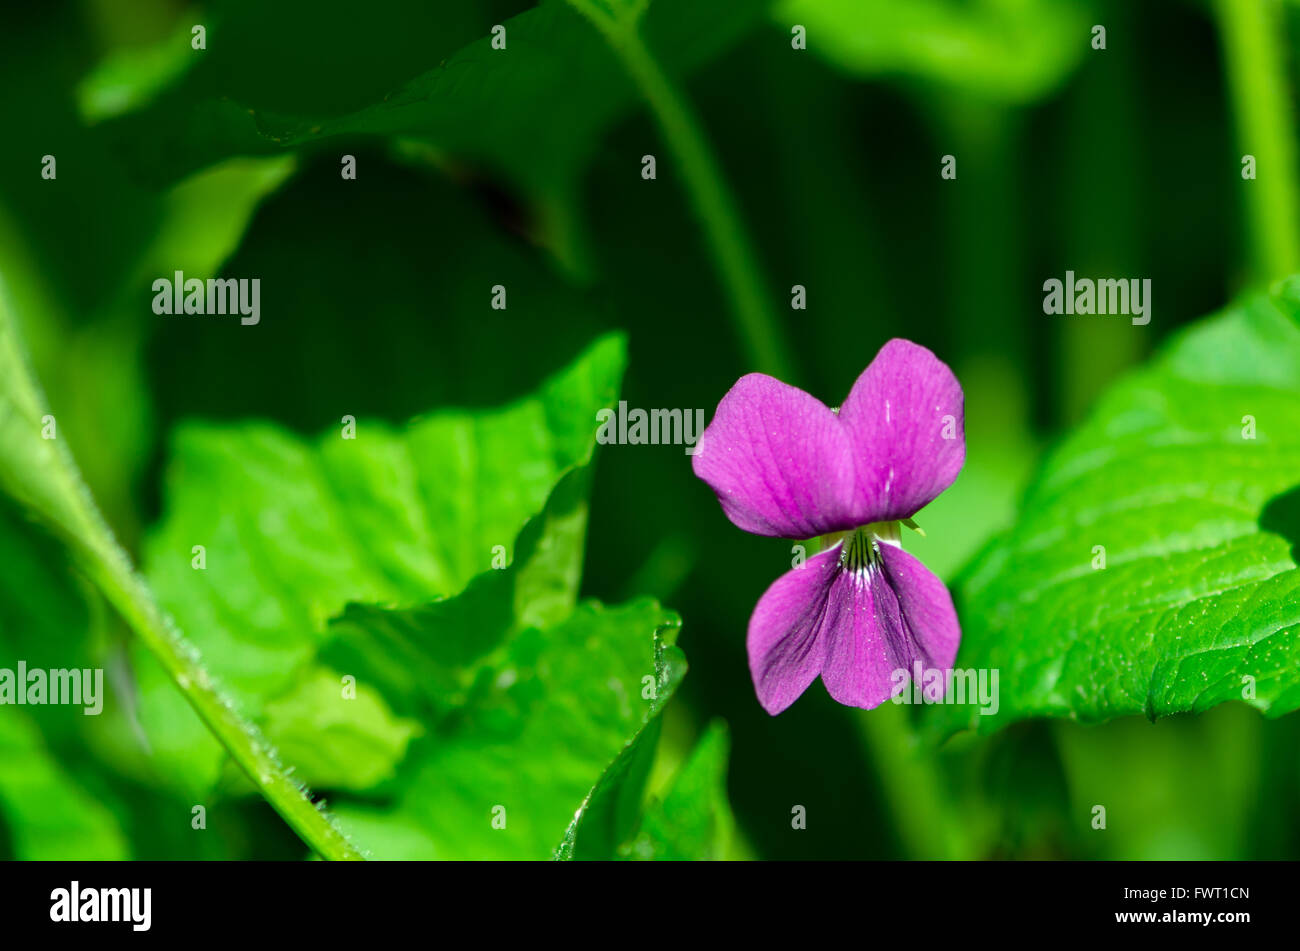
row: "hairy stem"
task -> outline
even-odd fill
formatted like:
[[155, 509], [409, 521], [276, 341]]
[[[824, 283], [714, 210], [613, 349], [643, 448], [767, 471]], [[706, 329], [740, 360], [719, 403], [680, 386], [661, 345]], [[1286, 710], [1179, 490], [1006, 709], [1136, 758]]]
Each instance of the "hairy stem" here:
[[793, 379], [793, 370], [781, 329], [772, 311], [755, 255], [716, 159], [691, 108], [660, 67], [641, 38], [637, 25], [644, 3], [628, 7], [621, 15], [608, 10], [596, 0], [569, 0], [572, 5], [604, 34], [647, 102], [669, 150], [673, 153], [695, 212], [703, 226], [708, 247], [720, 275], [743, 351], [755, 368], [788, 381]]
[[134, 569], [95, 504], [63, 439], [42, 439], [43, 421], [50, 414], [45, 398], [22, 349], [3, 279], [0, 275], [0, 441], [7, 449], [0, 461], [0, 485], [39, 517], [68, 545], [78, 564], [168, 673], [195, 711], [276, 811], [315, 852], [325, 859], [358, 859], [363, 858], [328, 816], [316, 808], [302, 787], [292, 779], [256, 726], [243, 718], [213, 682], [195, 649], [162, 611], [145, 582]]
[[309, 847], [324, 859], [343, 860], [363, 858], [329, 817], [316, 808], [301, 785], [292, 779], [274, 750], [255, 725], [243, 718], [210, 678], [197, 651], [158, 606], [143, 579], [133, 569], [100, 518], [100, 536], [94, 540], [89, 559], [82, 559], [88, 574], [145, 645], [167, 671], [196, 712], [272, 806]]
[[1223, 44], [1228, 84], [1242, 153], [1255, 156], [1257, 178], [1241, 183], [1246, 190], [1246, 213], [1251, 239], [1255, 276], [1266, 281], [1280, 278], [1300, 269], [1300, 210], [1297, 206], [1296, 153], [1282, 45], [1285, 37], [1280, 4], [1275, 0], [1215, 0], [1214, 8]]

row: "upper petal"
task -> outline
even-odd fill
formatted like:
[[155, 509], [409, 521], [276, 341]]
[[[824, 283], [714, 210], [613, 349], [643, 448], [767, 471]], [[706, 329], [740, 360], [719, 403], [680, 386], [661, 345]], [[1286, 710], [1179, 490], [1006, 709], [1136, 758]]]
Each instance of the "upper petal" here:
[[727, 516], [741, 529], [757, 534], [789, 538], [806, 538], [852, 527], [853, 466], [850, 436], [830, 409], [808, 393], [757, 372], [742, 377], [721, 400], [714, 417], [702, 435], [692, 462], [695, 473], [713, 488]]
[[917, 662], [925, 669], [950, 670], [955, 659], [960, 636], [956, 614], [947, 588], [915, 558], [892, 544], [879, 544], [880, 560], [864, 573], [841, 572], [830, 588], [825, 626], [826, 656], [822, 677], [830, 695], [840, 703], [870, 709], [887, 700], [904, 681], [897, 671], [912, 679]]
[[853, 511], [858, 524], [908, 518], [929, 503], [953, 482], [962, 468], [965, 457], [963, 392], [951, 369], [926, 348], [902, 339], [894, 339], [885, 344], [854, 385], [838, 414], [852, 442], [855, 477]]
[[776, 580], [761, 597], [750, 619], [747, 642], [750, 669], [759, 702], [769, 714], [776, 715], [790, 706], [823, 670], [827, 642], [821, 635], [828, 602], [828, 594], [839, 571], [840, 546], [809, 558], [801, 567], [791, 570]]

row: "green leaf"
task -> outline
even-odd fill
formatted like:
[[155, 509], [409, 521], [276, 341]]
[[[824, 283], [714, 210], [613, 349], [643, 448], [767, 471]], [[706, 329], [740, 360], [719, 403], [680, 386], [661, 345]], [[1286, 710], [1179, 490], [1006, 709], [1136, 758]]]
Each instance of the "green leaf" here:
[[643, 801], [659, 735], [659, 720], [649, 724], [604, 773], [570, 825], [554, 856], [562, 860], [605, 860], [615, 858], [642, 860], [680, 860], [721, 859], [726, 855], [734, 823], [725, 787], [730, 738], [724, 720], [712, 721], [662, 796]]
[[486, 571], [474, 578], [461, 595], [399, 610], [372, 604], [351, 603], [330, 625], [320, 656], [336, 668], [378, 685], [399, 711], [428, 715], [462, 704], [476, 674], [507, 639], [530, 627], [545, 627], [567, 619], [576, 604], [591, 470], [585, 466], [569, 470], [552, 492], [543, 511], [524, 527], [515, 543], [512, 563]]
[[[147, 541], [145, 567], [162, 603], [193, 636], [212, 672], [224, 681], [253, 718], [265, 716], [264, 704], [317, 675], [316, 657], [328, 622], [350, 604], [416, 605], [459, 592], [479, 572], [488, 571], [512, 558], [517, 533], [542, 508], [557, 482], [566, 487], [565, 504], [548, 515], [546, 536], [530, 543], [546, 547], [548, 557], [522, 575], [519, 615], [533, 624], [566, 614], [576, 598], [586, 514], [586, 468], [593, 454], [597, 411], [613, 403], [624, 363], [623, 340], [604, 337], [532, 395], [495, 411], [441, 411], [397, 429], [367, 417], [355, 421], [355, 438], [344, 438], [345, 424], [311, 443], [271, 425], [186, 425], [177, 432], [167, 478], [166, 517]], [[171, 763], [169, 773], [207, 787], [217, 778], [222, 754], [164, 688], [161, 671], [141, 658], [142, 715], [158, 757]], [[309, 770], [299, 777], [319, 782]]]
[[[586, 505], [588, 471], [577, 468], [559, 482], [543, 512], [521, 531], [511, 566], [479, 575], [459, 596], [403, 610], [353, 604], [332, 625], [321, 658], [363, 683], [376, 685], [394, 708], [428, 724], [429, 742], [414, 750], [398, 784], [405, 790], [385, 811], [357, 804], [355, 835], [379, 857], [399, 858], [497, 855], [520, 858], [542, 858], [572, 818], [565, 842], [571, 855], [578, 823], [583, 823], [581, 857], [613, 857], [615, 848], [634, 829], [659, 733], [659, 714], [685, 671], [684, 660], [673, 645], [678, 620], [652, 603], [609, 610], [592, 603], [572, 613], [576, 576], [570, 573], [568, 550], [581, 551], [581, 527], [573, 515]], [[505, 829], [493, 827], [482, 815], [484, 796], [490, 793], [504, 812]], [[350, 818], [353, 809], [345, 802], [339, 808]]]
[[266, 743], [255, 726], [241, 717], [198, 660], [195, 649], [164, 614], [112, 534], [85, 485], [65, 441], [57, 436], [55, 421], [28, 366], [11, 310], [10, 288], [0, 280], [0, 458], [0, 487], [63, 542], [72, 560], [138, 636], [158, 672], [165, 668], [170, 676], [167, 689], [178, 685], [202, 719], [194, 718], [196, 742], [212, 744], [214, 734], [286, 822], [323, 858], [354, 859], [361, 857], [341, 835], [328, 815], [314, 807], [301, 784], [290, 780], [273, 747]]
[[5, 709], [0, 719], [0, 809], [9, 826], [15, 858], [27, 860], [122, 860], [130, 857], [129, 843], [112, 812], [80, 786], [72, 771], [61, 764], [45, 744], [34, 720], [13, 709]]
[[734, 824], [726, 791], [726, 778], [729, 748], [728, 730], [724, 721], [716, 720], [711, 723], [661, 801], [654, 802], [646, 811], [637, 834], [621, 851], [623, 857], [639, 860], [718, 860], [725, 857]]
[[[462, 705], [431, 722], [429, 739], [414, 746], [402, 780], [403, 793], [386, 807], [337, 800], [334, 806], [346, 828], [378, 858], [548, 858], [599, 779], [655, 720], [685, 673], [685, 658], [675, 644], [680, 621], [652, 600], [640, 600], [617, 608], [587, 602], [561, 623], [545, 628], [528, 627], [506, 641], [492, 662], [478, 669]], [[458, 629], [431, 628], [424, 633], [427, 643], [468, 636], [475, 618], [467, 614]], [[413, 828], [421, 830], [416, 840], [403, 833]]]
[[618, 849], [635, 830], [643, 809], [646, 786], [654, 763], [662, 727], [661, 719], [656, 718], [645, 726], [605, 770], [582, 803], [556, 849], [553, 857], [559, 860], [607, 860], [616, 857]]
[[1089, 15], [1082, 3], [1039, 0], [910, 0], [905, 4], [888, 0], [785, 0], [777, 5], [776, 18], [783, 26], [798, 24], [807, 28], [807, 50], [855, 76], [902, 76], [947, 84], [994, 101], [1031, 102], [1054, 89], [1090, 49]]
[[949, 704], [932, 709], [932, 725], [944, 731], [972, 727], [983, 732], [1024, 717], [1051, 716], [1095, 721], [1141, 712], [1150, 718], [1204, 710], [1228, 700], [1243, 700], [1274, 717], [1300, 707], [1300, 572], [1296, 572], [1300, 520], [1300, 284], [1294, 278], [1270, 295], [1255, 296], [1180, 335], [1155, 361], [1109, 391], [1088, 421], [1050, 456], [1029, 492], [1015, 528], [989, 545], [967, 573], [958, 606], [965, 634], [956, 667], [998, 670], [999, 704], [995, 714], [981, 715], [975, 705]]
[[[281, 24], [259, 32], [231, 27], [222, 40], [239, 69], [201, 71], [144, 110], [107, 125], [110, 134], [137, 166], [167, 180], [232, 154], [259, 154], [319, 143], [336, 136], [402, 136], [422, 139], [449, 155], [479, 161], [532, 193], [567, 193], [601, 134], [636, 102], [632, 84], [603, 37], [564, 0], [549, 0], [512, 18], [480, 21], [476, 39], [461, 29], [436, 31], [435, 37], [461, 36], [467, 44], [451, 52], [435, 67], [387, 89], [371, 88], [369, 103], [339, 109], [346, 86], [332, 102], [298, 89], [291, 70], [268, 77], [261, 90], [237, 79], [256, 57], [237, 52], [252, 45], [262, 52], [268, 35], [293, 35], [293, 47], [304, 44], [298, 27]], [[682, 74], [714, 57], [759, 20], [765, 5], [757, 0], [723, 3], [694, 0], [660, 0], [650, 5], [642, 28], [669, 74]], [[320, 42], [345, 39], [355, 28], [353, 16], [337, 19], [337, 34]], [[490, 28], [497, 23], [505, 27], [506, 49], [493, 49]], [[618, 3], [618, 13], [637, 12], [645, 3]], [[320, 19], [310, 10], [301, 16], [304, 23]], [[283, 55], [278, 46], [267, 58]], [[424, 63], [439, 59], [425, 53]], [[257, 95], [267, 104], [248, 101]]]
[[[373, 690], [364, 684], [343, 685], [340, 677], [320, 669], [289, 692], [268, 704], [265, 711], [268, 738], [276, 744], [281, 754], [301, 775], [311, 777], [311, 785], [329, 789], [366, 790], [392, 777], [412, 737], [422, 732], [417, 722], [394, 717]], [[355, 695], [345, 693], [346, 687], [355, 687]]]

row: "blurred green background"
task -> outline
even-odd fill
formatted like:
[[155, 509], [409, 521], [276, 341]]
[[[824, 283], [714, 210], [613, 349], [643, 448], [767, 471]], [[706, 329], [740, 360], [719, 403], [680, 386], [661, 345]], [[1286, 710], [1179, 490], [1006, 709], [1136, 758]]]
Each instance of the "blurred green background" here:
[[[347, 413], [397, 422], [442, 406], [493, 406], [528, 392], [606, 329], [628, 332], [630, 361], [621, 396], [632, 406], [712, 409], [736, 377], [759, 367], [741, 333], [682, 169], [626, 72], [591, 25], [566, 4], [508, 2], [220, 3], [97, 2], [8, 6], [0, 36], [0, 265], [11, 274], [34, 367], [105, 516], [134, 556], [161, 512], [167, 434], [178, 421], [268, 419], [311, 437]], [[1009, 525], [1039, 454], [1084, 415], [1099, 393], [1180, 326], [1221, 307], [1242, 287], [1274, 276], [1244, 193], [1222, 9], [1194, 0], [993, 0], [961, 2], [651, 0], [642, 27], [646, 45], [697, 117], [736, 212], [789, 381], [836, 405], [885, 339], [902, 335], [930, 347], [954, 368], [966, 391], [969, 459], [960, 480], [921, 519], [929, 534], [908, 547], [949, 582], [993, 533]], [[950, 854], [952, 830], [909, 823], [898, 811], [930, 809], [926, 788], [898, 796], [903, 722], [897, 710], [872, 713], [837, 706], [816, 683], [788, 713], [770, 719], [755, 702], [745, 657], [745, 625], [757, 597], [789, 564], [789, 544], [736, 531], [678, 446], [602, 446], [596, 466], [582, 593], [611, 603], [650, 594], [681, 614], [690, 673], [666, 713], [660, 761], [678, 763], [714, 717], [730, 725], [728, 792], [738, 828], [728, 854], [766, 858], [895, 858]], [[1087, 726], [1038, 720], [920, 752], [923, 774], [939, 783], [965, 856], [1008, 858], [1294, 858], [1300, 855], [1300, 727], [1230, 703], [1199, 716]], [[299, 857], [303, 846], [257, 797], [223, 799], [219, 834], [200, 837], [150, 821], [170, 794], [118, 763], [130, 738], [49, 715], [19, 741], [51, 749], [76, 791], [0, 812], [0, 855], [18, 854], [19, 826], [41, 825], [75, 857], [105, 810], [118, 818], [117, 854], [142, 858]], [[123, 625], [57, 567], [56, 546], [8, 509], [0, 523], [0, 631], [14, 656], [38, 656], [31, 629], [88, 630], [88, 649], [129, 680]], [[524, 83], [503, 73], [436, 109], [425, 131], [358, 111], [449, 60], [468, 89], [491, 64], [481, 44], [499, 22], [515, 43], [549, 49]], [[262, 280], [262, 324], [158, 319], [149, 310], [151, 280], [180, 268]], [[1059, 320], [1042, 315], [1042, 281], [1065, 272], [1152, 279], [1153, 322]], [[1291, 82], [1300, 9], [1270, 4], [1271, 33]], [[510, 288], [507, 311], [486, 307], [492, 284]], [[357, 156], [357, 180], [340, 181], [339, 155]], [[208, 24], [207, 50], [190, 49], [192, 23]], [[39, 177], [43, 154], [58, 156], [57, 181]], [[1093, 804], [1108, 806], [1109, 829], [1091, 828]], [[806, 287], [807, 310], [789, 308], [792, 286]], [[793, 24], [807, 26], [807, 50], [792, 49]], [[792, 806], [807, 807], [807, 829], [791, 829]], [[657, 178], [641, 178], [644, 154], [657, 156]], [[957, 157], [956, 181], [939, 175], [946, 154]], [[1092, 48], [1093, 24], [1106, 26], [1105, 50]]]

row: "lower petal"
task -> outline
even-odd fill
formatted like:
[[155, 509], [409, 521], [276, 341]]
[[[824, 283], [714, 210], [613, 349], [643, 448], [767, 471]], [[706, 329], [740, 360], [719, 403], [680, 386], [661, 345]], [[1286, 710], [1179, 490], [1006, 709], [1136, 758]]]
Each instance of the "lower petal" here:
[[951, 669], [961, 635], [950, 595], [943, 583], [916, 559], [895, 545], [879, 544], [879, 558], [864, 572], [843, 572], [834, 581], [829, 595], [826, 622], [826, 661], [821, 675], [829, 693], [838, 702], [871, 710], [888, 699], [912, 677], [918, 662], [924, 668]]
[[809, 559], [776, 580], [759, 600], [749, 622], [747, 642], [750, 669], [759, 702], [769, 714], [776, 715], [790, 706], [822, 671], [826, 652], [826, 639], [821, 635], [828, 606], [828, 596], [839, 571], [840, 546], [836, 546]]
[[899, 638], [887, 636], [881, 614], [889, 612], [892, 594], [882, 581], [879, 566], [873, 566], [865, 572], [844, 571], [837, 577], [830, 593], [826, 635], [827, 647], [822, 679], [831, 697], [842, 704], [869, 709], [876, 707], [890, 697], [894, 689], [892, 679], [895, 670], [907, 667], [907, 654], [900, 650]]
[[959, 623], [951, 596], [945, 584], [916, 558], [897, 546], [880, 545], [883, 565], [888, 582], [897, 599], [901, 614], [915, 647], [917, 659], [927, 668], [951, 669], [956, 659], [961, 636]]

